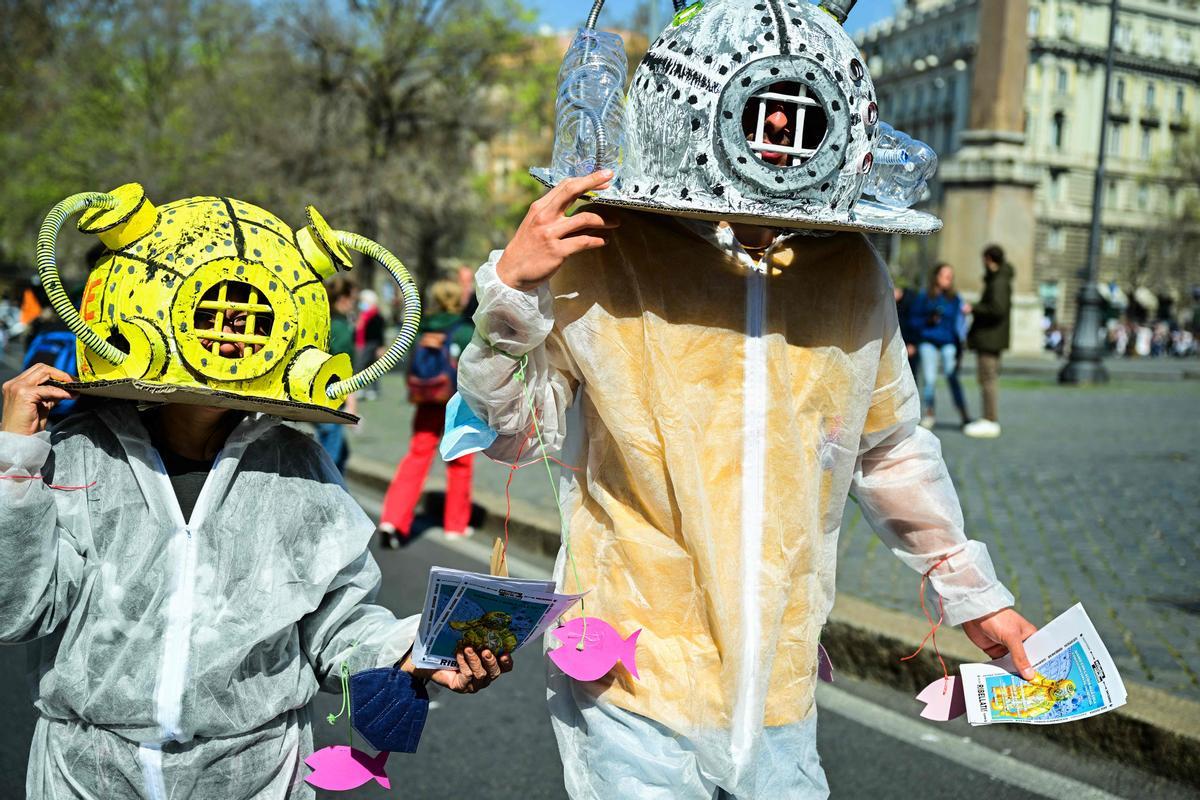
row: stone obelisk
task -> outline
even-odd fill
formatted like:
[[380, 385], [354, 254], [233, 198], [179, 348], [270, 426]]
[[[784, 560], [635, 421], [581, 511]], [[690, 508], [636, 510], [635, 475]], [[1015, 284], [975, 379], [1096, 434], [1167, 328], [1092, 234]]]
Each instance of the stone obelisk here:
[[978, 0], [979, 35], [972, 82], [968, 128], [961, 134], [961, 149], [940, 168], [943, 189], [942, 216], [946, 223], [938, 244], [940, 258], [955, 267], [959, 285], [969, 299], [978, 296], [982, 283], [981, 251], [991, 243], [1000, 244], [1016, 271], [1013, 289], [1012, 352], [1041, 352], [1041, 308], [1033, 278], [1036, 225], [1033, 191], [1040, 178], [1024, 151], [1025, 91], [1029, 49], [1027, 29], [1028, 0]]

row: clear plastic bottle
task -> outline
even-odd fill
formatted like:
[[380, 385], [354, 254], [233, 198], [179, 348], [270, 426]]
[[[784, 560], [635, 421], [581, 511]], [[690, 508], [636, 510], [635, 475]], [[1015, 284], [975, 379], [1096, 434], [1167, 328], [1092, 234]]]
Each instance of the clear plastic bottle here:
[[621, 161], [625, 132], [625, 88], [627, 73], [627, 57], [622, 37], [613, 33], [584, 28], [577, 33], [565, 56], [558, 75], [555, 142], [551, 170], [553, 179], [585, 175], [602, 168], [615, 169]]
[[928, 182], [935, 174], [938, 161], [936, 153], [929, 145], [915, 139], [883, 122], [878, 122], [878, 134], [872, 151], [873, 165], [863, 189], [864, 193], [875, 197], [881, 204], [894, 208], [908, 208], [920, 200]]

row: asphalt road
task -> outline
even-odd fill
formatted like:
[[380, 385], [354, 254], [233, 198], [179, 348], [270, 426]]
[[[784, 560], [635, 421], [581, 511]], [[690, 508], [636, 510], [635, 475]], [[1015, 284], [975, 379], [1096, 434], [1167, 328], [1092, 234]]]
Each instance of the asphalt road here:
[[[917, 705], [911, 698], [888, 689], [843, 678], [819, 691], [821, 753], [834, 798], [919, 796], [924, 800], [985, 796], [992, 800], [1027, 798], [1195, 798], [1193, 792], [1111, 761], [1081, 756], [1045, 742], [1026, 729], [974, 730], [961, 721], [940, 727], [917, 718]], [[544, 679], [541, 654], [533, 649], [518, 654], [515, 671], [483, 694], [467, 697], [442, 694], [432, 712], [417, 755], [393, 756], [389, 764], [392, 792], [374, 786], [327, 797], [355, 798], [402, 797], [417, 800], [450, 797], [536, 800], [563, 797], [562, 771], [544, 705]], [[400, 613], [413, 613], [422, 601], [429, 568], [434, 565], [484, 571], [489, 542], [444, 543], [437, 528], [432, 528], [404, 551], [377, 553], [385, 581], [379, 601]], [[0, 799], [23, 796], [25, 765], [34, 718], [25, 676], [25, 655], [23, 646], [0, 647], [0, 708], [6, 709], [4, 726], [0, 727]], [[320, 695], [313, 714], [317, 746], [346, 743], [347, 725], [328, 726], [323, 717], [339, 708], [339, 696]], [[549, 564], [513, 560], [513, 574], [546, 574]], [[378, 497], [359, 490], [356, 494], [370, 514], [377, 511]], [[0, 365], [0, 381], [12, 375]]]

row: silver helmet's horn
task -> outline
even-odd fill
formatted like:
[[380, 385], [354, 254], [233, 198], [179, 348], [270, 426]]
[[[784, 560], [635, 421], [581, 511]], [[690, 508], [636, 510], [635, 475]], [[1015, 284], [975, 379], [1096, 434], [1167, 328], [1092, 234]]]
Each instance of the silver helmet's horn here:
[[832, 15], [837, 20], [839, 24], [844, 24], [848, 16], [851, 12], [857, 1], [858, 0], [821, 0], [820, 7]]

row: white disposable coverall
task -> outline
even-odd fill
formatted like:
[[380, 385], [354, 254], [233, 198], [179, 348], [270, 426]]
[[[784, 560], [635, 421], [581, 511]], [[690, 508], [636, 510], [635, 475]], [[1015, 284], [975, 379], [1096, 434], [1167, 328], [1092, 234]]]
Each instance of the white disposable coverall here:
[[757, 265], [722, 226], [605, 209], [621, 221], [606, 247], [570, 257], [548, 287], [527, 294], [505, 286], [495, 274], [498, 251], [478, 273], [477, 337], [460, 360], [458, 389], [473, 411], [500, 435], [488, 454], [508, 460], [537, 456], [533, 419], [514, 357], [527, 356], [526, 374], [546, 444], [565, 453], [562, 503], [580, 585], [560, 551], [556, 577], [566, 590], [588, 591], [585, 613], [603, 618], [627, 636], [641, 628], [637, 654], [640, 682], [619, 667], [594, 684], [575, 683], [550, 666], [549, 702], [571, 797], [708, 798], [719, 788], [739, 798], [817, 798], [828, 793], [816, 753], [814, 689], [819, 634], [832, 606], [839, 527], [849, 491], [884, 542], [918, 573], [935, 568], [930, 583], [943, 598], [948, 622], [957, 624], [1013, 604], [1012, 595], [998, 582], [983, 544], [965, 539], [959, 502], [933, 435], [917, 426], [919, 406], [886, 269], [862, 235], [781, 236]]
[[[0, 432], [0, 476], [42, 476], [44, 480], [0, 480], [0, 641], [34, 641], [38, 719], [26, 781], [30, 798], [313, 798], [302, 760], [313, 750], [307, 704], [320, 687], [337, 692], [342, 662], [354, 671], [392, 664], [410, 648], [418, 618], [399, 620], [372, 601], [380, 583], [380, 571], [366, 549], [374, 526], [344, 489], [328, 457], [310, 438], [268, 416], [249, 416], [238, 425], [219, 455], [189, 520], [184, 520], [168, 477], [132, 404], [116, 403], [69, 418], [54, 433], [28, 437]], [[62, 486], [96, 485], [77, 491], [51, 489], [46, 482]]]

